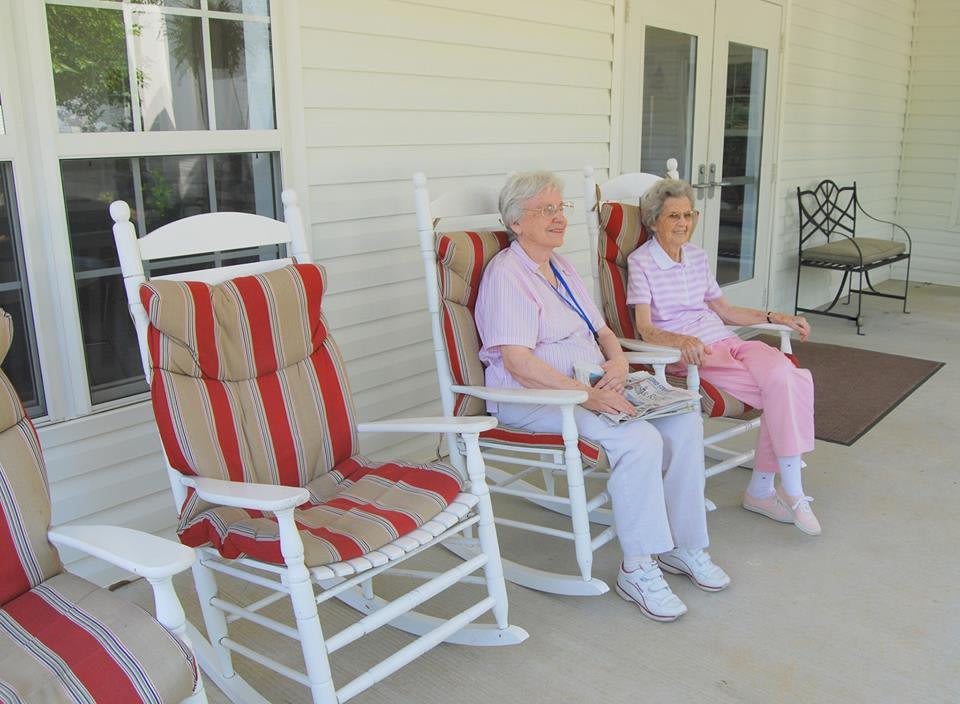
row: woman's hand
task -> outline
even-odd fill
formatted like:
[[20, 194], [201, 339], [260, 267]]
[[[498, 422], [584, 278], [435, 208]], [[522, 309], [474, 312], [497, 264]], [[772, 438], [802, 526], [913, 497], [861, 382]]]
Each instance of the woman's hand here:
[[704, 363], [707, 354], [705, 346], [699, 338], [693, 336], [681, 335], [682, 340], [678, 346], [681, 352], [682, 361], [687, 364], [691, 364], [699, 366]]
[[612, 359], [605, 361], [601, 366], [605, 373], [603, 377], [596, 383], [595, 388], [612, 390], [618, 393], [622, 393], [624, 389], [629, 366], [624, 356], [619, 356]]
[[770, 313], [770, 320], [774, 323], [788, 326], [799, 334], [801, 342], [806, 340], [810, 333], [810, 326], [808, 322], [804, 317], [780, 313]]
[[616, 413], [623, 413], [629, 416], [634, 416], [636, 413], [634, 406], [619, 392], [607, 389], [603, 389], [596, 387], [592, 387], [588, 389], [588, 399], [581, 405], [586, 409], [598, 412], [618, 414]]

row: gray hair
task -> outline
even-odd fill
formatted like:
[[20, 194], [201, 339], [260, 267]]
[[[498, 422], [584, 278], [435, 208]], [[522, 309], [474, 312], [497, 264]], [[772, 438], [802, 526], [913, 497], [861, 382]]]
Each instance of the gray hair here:
[[517, 237], [510, 226], [521, 219], [525, 203], [546, 189], [556, 189], [562, 193], [564, 184], [554, 173], [546, 171], [536, 171], [534, 172], [519, 172], [510, 176], [500, 192], [498, 204], [502, 222], [512, 237]]
[[670, 198], [687, 198], [692, 206], [695, 200], [693, 189], [686, 181], [675, 179], [661, 179], [648, 189], [640, 198], [641, 218], [642, 224], [652, 231], [662, 212], [665, 201]]

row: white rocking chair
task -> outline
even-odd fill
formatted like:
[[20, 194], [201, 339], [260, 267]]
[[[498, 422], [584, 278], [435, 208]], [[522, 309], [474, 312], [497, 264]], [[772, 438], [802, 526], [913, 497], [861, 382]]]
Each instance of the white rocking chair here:
[[[253, 214], [221, 213], [198, 215], [168, 224], [137, 240], [127, 204], [117, 200], [110, 208], [130, 309], [136, 328], [180, 521], [180, 540], [198, 549], [194, 575], [208, 639], [190, 627], [203, 670], [233, 701], [266, 702], [273, 698], [255, 691], [233, 668], [234, 652], [309, 688], [314, 703], [343, 703], [441, 642], [500, 646], [524, 641], [527, 632], [507, 623], [507, 597], [477, 434], [495, 426], [495, 419], [424, 418], [356, 424], [339, 351], [328, 333], [321, 307], [326, 281], [323, 269], [311, 262], [294, 193], [283, 192], [286, 224]], [[357, 431], [451, 433], [466, 447], [465, 475], [442, 463], [377, 462], [355, 454]], [[330, 655], [387, 623], [420, 637], [348, 682], [335, 685]], [[287, 257], [151, 278], [143, 264], [181, 256], [285, 246]], [[443, 573], [396, 568], [405, 560], [468, 529], [477, 531], [475, 555]], [[284, 665], [230, 626], [240, 618], [301, 643], [304, 669]], [[483, 596], [452, 617], [436, 618], [411, 610], [458, 582], [480, 585]], [[323, 633], [316, 606], [336, 597], [366, 615], [333, 635]], [[217, 588], [218, 572], [268, 590], [270, 594], [251, 603], [235, 603]], [[390, 602], [376, 595], [372, 579], [382, 573], [423, 582]], [[289, 598], [295, 623], [268, 615], [264, 607]], [[488, 610], [496, 623], [472, 623]]]

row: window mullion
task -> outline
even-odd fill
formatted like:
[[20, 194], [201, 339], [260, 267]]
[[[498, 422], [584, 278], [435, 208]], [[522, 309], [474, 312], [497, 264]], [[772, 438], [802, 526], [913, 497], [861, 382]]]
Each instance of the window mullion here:
[[216, 113], [212, 59], [209, 19], [207, 12], [208, 5], [207, 0], [201, 0], [201, 7], [203, 14], [201, 22], [204, 70], [204, 78], [207, 88], [206, 93], [208, 116], [208, 125], [210, 130], [218, 130], [218, 123]]
[[141, 111], [138, 75], [138, 66], [136, 58], [136, 51], [132, 8], [125, 4], [122, 9], [127, 56], [128, 74], [128, 80], [130, 88], [132, 115], [134, 132], [141, 132], [143, 128], [143, 123]]

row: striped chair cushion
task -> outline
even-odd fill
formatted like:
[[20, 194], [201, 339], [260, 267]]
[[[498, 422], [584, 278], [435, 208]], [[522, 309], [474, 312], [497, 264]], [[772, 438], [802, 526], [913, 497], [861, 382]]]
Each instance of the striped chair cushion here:
[[[480, 342], [473, 316], [479, 285], [484, 269], [491, 259], [510, 243], [507, 232], [462, 232], [438, 233], [436, 240], [441, 309], [441, 320], [450, 370], [455, 384], [464, 385], [484, 385], [484, 368], [479, 359]], [[485, 413], [485, 402], [470, 396], [456, 395], [453, 414], [460, 416], [481, 415]]]
[[42, 702], [46, 704], [102, 704], [110, 702], [163, 704], [182, 701], [192, 693], [198, 675], [195, 661], [185, 645], [140, 608], [78, 577], [63, 572], [4, 605], [0, 611], [0, 702], [11, 704]]
[[[295, 511], [309, 567], [353, 558], [378, 548], [432, 519], [459, 493], [461, 486], [456, 470], [442, 464], [422, 465], [377, 464], [355, 455], [356, 435], [351, 399], [339, 352], [328, 331], [320, 308], [326, 279], [321, 266], [295, 264], [262, 275], [241, 277], [213, 286], [197, 282], [155, 281], [141, 286], [141, 296], [150, 320], [148, 340], [152, 366], [152, 399], [163, 446], [172, 467], [182, 473], [235, 481], [307, 487], [312, 499]], [[226, 557], [246, 556], [282, 564], [277, 525], [273, 515], [211, 505], [190, 490], [181, 509], [180, 538], [187, 546], [213, 545]]]
[[[420, 465], [375, 462], [361, 456], [355, 456], [307, 484], [311, 500], [295, 509], [294, 515], [304, 546], [306, 566], [313, 567], [354, 558], [376, 549], [418, 528], [445, 508], [461, 490], [459, 474], [451, 466], [438, 462]], [[283, 564], [277, 523], [271, 515], [256, 511], [226, 507], [215, 507], [202, 512], [190, 521], [183, 522], [180, 537], [185, 544], [196, 546], [210, 543], [226, 558], [247, 556], [275, 564]], [[188, 504], [197, 499], [190, 497]]]
[[[0, 455], [0, 567], [0, 606], [24, 593], [63, 570], [57, 551], [46, 538], [50, 523], [50, 499], [45, 466], [38, 437], [30, 420], [24, 413], [18, 397], [6, 375], [0, 372]], [[0, 363], [5, 358], [12, 338], [12, 324], [9, 314], [0, 309]]]
[[140, 293], [150, 321], [148, 342], [152, 365], [152, 399], [164, 449], [173, 468], [185, 474], [248, 482], [302, 486], [353, 455], [357, 443], [351, 399], [338, 350], [328, 333], [320, 307], [325, 283], [324, 270], [314, 264], [288, 266], [265, 274], [241, 277], [213, 286], [201, 282], [153, 281], [140, 287]]
[[[563, 451], [565, 448], [562, 435], [558, 433], [549, 433], [535, 432], [503, 426], [499, 426], [481, 434], [481, 439], [508, 445], [515, 445], [521, 447], [528, 447], [533, 446], [541, 448], [545, 451]], [[590, 464], [600, 464], [606, 466], [607, 460], [604, 450], [600, 444], [580, 436], [578, 443], [579, 448], [584, 460]]]
[[[637, 337], [631, 310], [626, 302], [628, 275], [627, 259], [634, 250], [648, 239], [650, 235], [641, 223], [639, 206], [612, 202], [603, 202], [600, 206], [600, 235], [598, 245], [598, 269], [603, 311], [607, 323], [619, 337], [633, 339]], [[701, 404], [703, 412], [709, 417], [749, 418], [757, 415], [755, 409], [701, 378]], [[684, 377], [669, 375], [668, 380], [673, 385], [685, 387], [686, 382]]]

